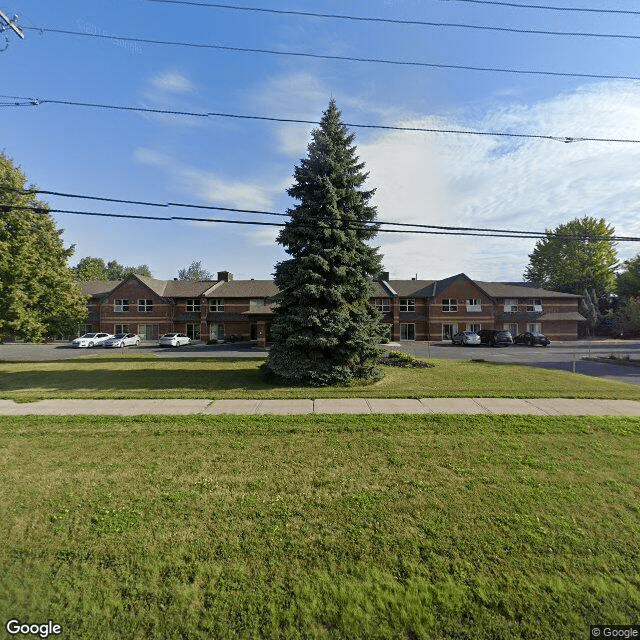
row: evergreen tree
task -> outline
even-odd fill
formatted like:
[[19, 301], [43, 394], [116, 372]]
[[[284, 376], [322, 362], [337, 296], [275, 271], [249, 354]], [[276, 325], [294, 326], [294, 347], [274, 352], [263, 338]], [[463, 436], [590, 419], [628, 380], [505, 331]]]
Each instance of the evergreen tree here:
[[73, 247], [65, 249], [61, 237], [62, 231], [57, 229], [45, 203], [38, 201], [33, 192], [27, 191], [25, 175], [5, 156], [0, 153], [0, 333], [9, 333], [30, 341], [36, 341], [48, 336], [66, 336], [75, 334], [80, 324], [86, 320], [87, 312], [84, 299], [70, 269], [67, 265], [67, 259], [73, 254]]
[[355, 153], [354, 137], [342, 122], [335, 102], [331, 100], [318, 129], [313, 131], [307, 157], [294, 170], [294, 184], [287, 193], [300, 202], [289, 211], [290, 218], [277, 238], [291, 258], [276, 264], [274, 281], [280, 290], [274, 300], [276, 304], [275, 318], [271, 328], [272, 344], [264, 370], [286, 381], [319, 386], [375, 378], [381, 375], [375, 364], [378, 353], [377, 345], [386, 333], [380, 321], [380, 314], [368, 304], [373, 288], [372, 278], [381, 272], [381, 258], [377, 249], [366, 244], [376, 236], [376, 209], [368, 204], [375, 191], [360, 189], [368, 177]]

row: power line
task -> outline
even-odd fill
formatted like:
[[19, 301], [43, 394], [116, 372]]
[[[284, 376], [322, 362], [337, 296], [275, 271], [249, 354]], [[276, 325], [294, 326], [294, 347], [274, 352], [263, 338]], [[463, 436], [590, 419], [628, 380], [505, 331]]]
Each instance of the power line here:
[[[397, 233], [441, 235], [467, 236], [540, 239], [549, 237], [547, 232], [540, 232], [443, 226], [386, 222], [376, 220], [369, 224], [363, 222], [358, 224], [349, 223], [336, 227], [323, 227], [327, 228], [337, 228], [345, 230], [375, 230], [379, 233]], [[77, 215], [126, 219], [161, 221], [187, 221], [279, 227], [285, 227], [285, 223], [237, 220], [233, 219], [205, 218], [181, 216], [152, 216], [71, 210], [34, 206], [18, 206], [7, 203], [0, 205], [0, 212], [14, 209], [34, 212], [39, 214], [58, 213]], [[553, 239], [578, 240], [603, 240], [619, 242], [640, 242], [640, 237], [591, 235], [571, 236], [563, 236], [552, 234]], [[410, 229], [381, 229], [380, 225], [411, 227], [419, 227]], [[118, 202], [115, 198], [106, 200]], [[233, 209], [224, 209], [234, 211], [241, 211]], [[16, 191], [12, 189], [5, 189], [9, 191]], [[33, 191], [23, 193], [33, 193]]]
[[[17, 96], [0, 95], [0, 98], [17, 100], [14, 104], [5, 104], [5, 106], [24, 107], [34, 107], [46, 104], [52, 104], [110, 110], [147, 113], [162, 115], [175, 115], [180, 116], [224, 118], [315, 125], [320, 125], [318, 121], [289, 118], [281, 118], [275, 117], [214, 112], [195, 112], [138, 107], [42, 98], [28, 98]], [[344, 123], [346, 127], [379, 130], [450, 134], [548, 140], [567, 143], [580, 142], [625, 143], [640, 143], [640, 139], [631, 139], [588, 137], [579, 137], [558, 135], [487, 131], [396, 126], [352, 123]]]
[[[564, 32], [514, 28], [489, 25], [477, 25], [458, 23], [434, 22], [430, 21], [390, 18], [373, 17], [326, 13], [285, 10], [230, 5], [189, 0], [145, 0], [151, 2], [167, 4], [192, 6], [205, 8], [226, 9], [248, 12], [252, 12], [343, 20], [413, 26], [432, 27], [461, 28], [531, 34], [566, 36], [579, 36], [613, 38], [640, 38], [640, 36], [621, 34], [611, 34], [576, 32]], [[480, 4], [490, 4], [524, 8], [552, 9], [556, 10], [579, 11], [579, 9], [556, 7], [547, 7], [539, 5], [521, 5], [513, 3], [484, 0], [457, 0], [464, 2], [476, 2]], [[617, 13], [640, 14], [636, 11], [591, 10], [600, 13]], [[581, 11], [590, 11], [585, 8]]]
[[565, 12], [578, 12], [602, 14], [633, 15], [640, 15], [640, 11], [634, 10], [612, 9], [589, 8], [558, 6], [553, 6], [534, 4], [521, 4], [512, 2], [508, 2], [496, 0], [439, 0], [443, 2], [459, 2], [483, 5], [490, 5], [503, 6], [511, 8], [547, 10]]
[[298, 57], [327, 60], [415, 67], [424, 68], [503, 73], [523, 75], [535, 75], [553, 77], [570, 77], [598, 79], [640, 80], [640, 76], [537, 70], [511, 68], [507, 67], [485, 67], [481, 66], [396, 60], [392, 59], [334, 55], [255, 48], [241, 47], [179, 41], [171, 41], [120, 36], [59, 29], [34, 27], [24, 27], [48, 33], [95, 38], [117, 41], [167, 46], [176, 46], [236, 52]]

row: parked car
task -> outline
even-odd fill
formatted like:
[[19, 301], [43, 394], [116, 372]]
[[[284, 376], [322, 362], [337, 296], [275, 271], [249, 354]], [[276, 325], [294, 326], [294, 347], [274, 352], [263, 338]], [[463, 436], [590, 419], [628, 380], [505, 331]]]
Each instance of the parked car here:
[[529, 346], [533, 346], [539, 344], [543, 346], [547, 346], [550, 344], [550, 340], [543, 334], [539, 332], [526, 332], [517, 336], [513, 341], [517, 344], [523, 344]]
[[191, 340], [189, 337], [184, 334], [180, 333], [167, 333], [160, 338], [159, 343], [160, 346], [167, 346], [178, 347], [184, 345], [190, 344]]
[[86, 333], [72, 341], [72, 346], [76, 348], [91, 348], [97, 345], [100, 345], [113, 336], [108, 333]]
[[491, 346], [500, 346], [498, 345], [507, 346], [513, 344], [513, 338], [510, 332], [505, 330], [491, 330], [485, 329], [478, 332], [482, 344], [485, 344]]
[[480, 336], [476, 333], [471, 331], [464, 331], [455, 334], [451, 339], [453, 345], [466, 346], [477, 345], [481, 344]]
[[103, 347], [107, 348], [112, 347], [139, 346], [141, 339], [139, 335], [131, 333], [118, 333], [104, 342]]

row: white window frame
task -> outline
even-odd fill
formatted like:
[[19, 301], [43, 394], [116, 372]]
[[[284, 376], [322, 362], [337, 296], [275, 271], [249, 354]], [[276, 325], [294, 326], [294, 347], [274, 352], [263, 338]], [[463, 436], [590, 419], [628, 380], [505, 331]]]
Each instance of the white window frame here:
[[504, 303], [504, 312], [517, 312], [518, 310], [518, 299], [511, 299], [505, 298]]
[[442, 299], [442, 313], [454, 313], [458, 311], [458, 299]]
[[[400, 323], [400, 340], [411, 341], [416, 341], [415, 323]], [[412, 334], [412, 337], [406, 337], [410, 334]], [[403, 338], [403, 332], [406, 335]]]
[[481, 298], [470, 298], [466, 300], [466, 308], [467, 312], [481, 312], [482, 310], [481, 302]]
[[[144, 340], [154, 340], [158, 339], [160, 335], [159, 328], [159, 324], [148, 324], [139, 324], [137, 334]], [[143, 327], [152, 327], [151, 333], [151, 337], [148, 336], [148, 332]]]
[[505, 331], [509, 331], [514, 338], [518, 335], [518, 331], [519, 331], [517, 323], [504, 323], [503, 326], [503, 330]]
[[543, 310], [542, 303], [542, 299], [529, 299], [527, 302], [526, 312], [542, 312]]
[[541, 327], [541, 323], [527, 323], [527, 332], [536, 333], [542, 333]]
[[391, 308], [391, 304], [389, 298], [376, 298], [374, 301], [374, 305], [377, 310], [383, 313], [390, 312]]
[[186, 305], [186, 312], [200, 312], [201, 308], [201, 306], [200, 299], [187, 299], [185, 303]]
[[143, 313], [149, 313], [153, 312], [153, 299], [138, 299], [138, 312]]
[[123, 313], [129, 311], [129, 303], [130, 303], [129, 299], [114, 299], [114, 313]]
[[481, 330], [481, 324], [477, 323], [467, 323], [466, 326], [466, 331], [470, 331], [476, 333]]
[[400, 299], [400, 312], [415, 312], [416, 308], [415, 298], [407, 298], [405, 299]]
[[223, 312], [224, 310], [224, 299], [211, 299], [209, 303], [209, 307], [211, 312]]
[[128, 324], [114, 324], [114, 334], [122, 333], [127, 334], [125, 333], [130, 333]]

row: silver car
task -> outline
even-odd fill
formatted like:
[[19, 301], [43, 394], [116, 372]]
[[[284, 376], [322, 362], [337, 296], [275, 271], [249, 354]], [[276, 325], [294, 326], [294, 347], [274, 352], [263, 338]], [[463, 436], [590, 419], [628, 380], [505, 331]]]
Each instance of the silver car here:
[[480, 345], [481, 341], [480, 337], [477, 333], [470, 331], [464, 331], [455, 334], [451, 339], [453, 345], [466, 346], [473, 346]]
[[118, 333], [104, 342], [102, 347], [108, 348], [112, 347], [139, 346], [141, 339], [137, 334], [129, 333]]

